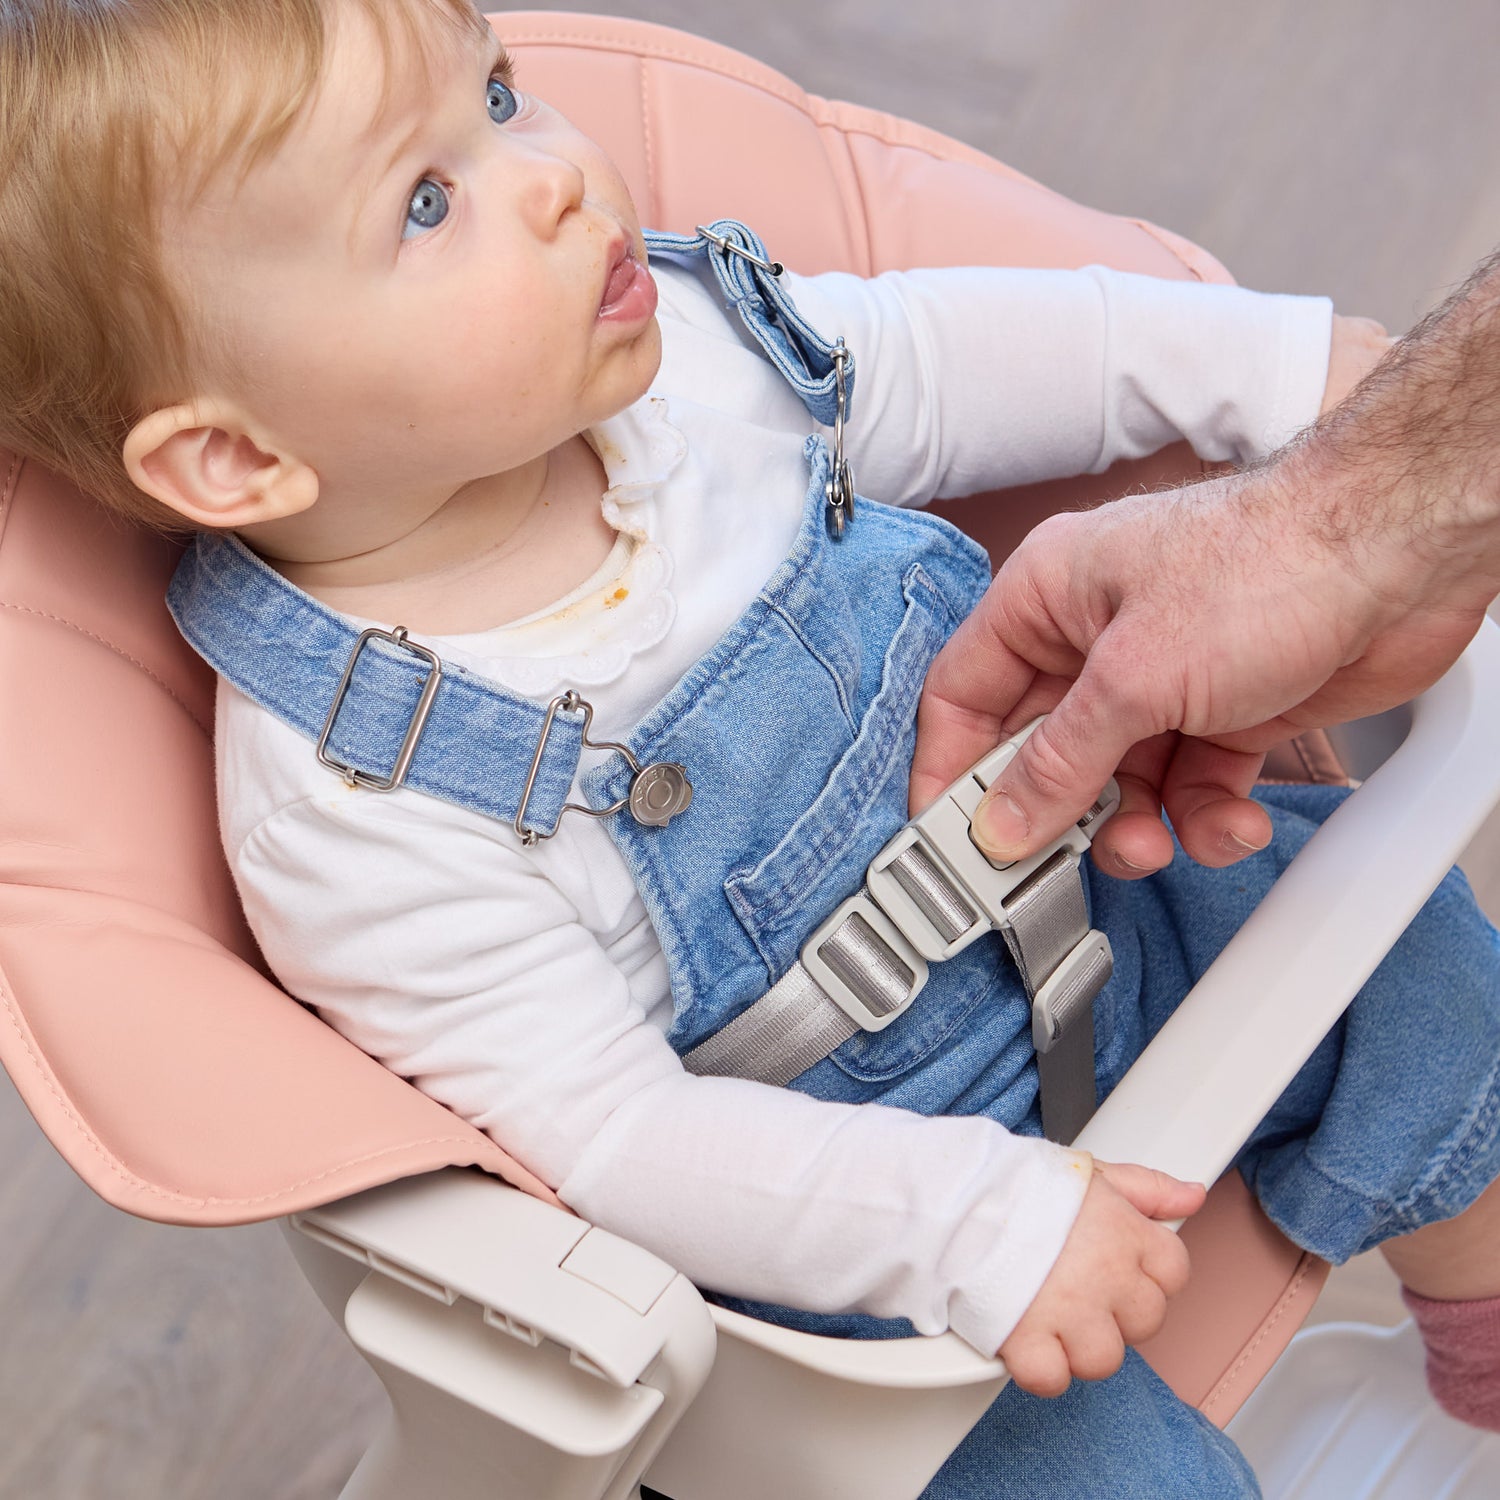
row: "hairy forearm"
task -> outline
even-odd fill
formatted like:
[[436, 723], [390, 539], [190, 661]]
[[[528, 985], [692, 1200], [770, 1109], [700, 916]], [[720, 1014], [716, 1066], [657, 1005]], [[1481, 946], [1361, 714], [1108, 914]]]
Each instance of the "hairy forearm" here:
[[1500, 253], [1481, 264], [1464, 286], [1402, 339], [1342, 405], [1328, 415], [1276, 463], [1277, 476], [1300, 498], [1324, 529], [1322, 539], [1344, 551], [1355, 568], [1377, 586], [1397, 570], [1412, 588], [1452, 590], [1455, 603], [1484, 605], [1500, 588]]

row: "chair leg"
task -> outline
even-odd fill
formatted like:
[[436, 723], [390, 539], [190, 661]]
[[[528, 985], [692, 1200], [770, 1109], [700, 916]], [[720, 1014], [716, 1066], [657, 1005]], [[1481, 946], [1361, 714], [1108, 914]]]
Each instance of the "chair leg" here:
[[347, 1332], [384, 1384], [393, 1406], [387, 1421], [341, 1494], [340, 1500], [408, 1500], [415, 1494], [451, 1500], [493, 1500], [498, 1495], [524, 1496], [533, 1500], [634, 1500], [641, 1471], [651, 1455], [654, 1420], [663, 1410], [663, 1393], [644, 1383], [621, 1389], [572, 1362], [566, 1349], [545, 1342], [534, 1346], [484, 1324], [477, 1308], [461, 1301], [451, 1306], [373, 1273], [350, 1298], [345, 1314]]

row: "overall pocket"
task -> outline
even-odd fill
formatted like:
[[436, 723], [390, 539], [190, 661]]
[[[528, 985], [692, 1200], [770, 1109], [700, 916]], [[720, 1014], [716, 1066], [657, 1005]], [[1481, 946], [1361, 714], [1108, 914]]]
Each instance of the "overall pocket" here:
[[928, 666], [956, 623], [948, 604], [920, 565], [912, 565], [901, 579], [905, 611], [883, 657], [880, 687], [858, 725], [854, 739], [834, 766], [819, 794], [766, 856], [752, 867], [733, 872], [723, 885], [729, 904], [775, 980], [788, 970], [812, 929], [861, 884], [870, 859], [906, 820], [907, 783], [915, 737], [915, 711]]
[[[724, 887], [729, 904], [775, 980], [785, 973], [816, 926], [843, 900], [860, 889], [869, 861], [906, 821], [908, 780], [915, 737], [915, 710], [930, 663], [957, 623], [951, 607], [919, 564], [903, 575], [904, 614], [884, 655], [880, 688], [859, 724], [855, 737], [813, 802], [762, 861], [729, 877]], [[1001, 939], [982, 940], [957, 958], [931, 968], [928, 984], [912, 1008], [880, 1033], [858, 1033], [833, 1052], [832, 1061], [853, 1079], [876, 1084], [912, 1071], [944, 1046], [955, 1046], [953, 1086], [984, 1070], [1029, 1023], [1029, 1003]], [[982, 1026], [971, 1025], [979, 1006], [985, 1006]]]

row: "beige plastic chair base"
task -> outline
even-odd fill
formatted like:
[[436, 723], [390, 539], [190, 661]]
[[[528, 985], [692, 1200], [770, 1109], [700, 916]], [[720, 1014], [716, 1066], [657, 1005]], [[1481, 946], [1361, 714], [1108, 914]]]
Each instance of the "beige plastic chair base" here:
[[1390, 1329], [1357, 1324], [1328, 1324], [1300, 1333], [1270, 1376], [1250, 1398], [1227, 1430], [1250, 1459], [1268, 1500], [1493, 1500], [1500, 1492], [1500, 1435], [1481, 1432], [1452, 1420], [1434, 1404], [1425, 1387], [1422, 1344], [1413, 1324]]

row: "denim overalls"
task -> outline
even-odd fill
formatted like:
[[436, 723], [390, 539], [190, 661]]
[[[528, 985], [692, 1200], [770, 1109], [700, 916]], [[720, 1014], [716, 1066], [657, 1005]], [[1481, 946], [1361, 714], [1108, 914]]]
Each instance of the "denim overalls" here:
[[[636, 765], [681, 764], [693, 783], [691, 804], [662, 827], [640, 822], [624, 809], [605, 822], [637, 885], [669, 964], [675, 1015], [668, 1041], [686, 1053], [758, 998], [793, 963], [806, 936], [861, 883], [869, 860], [904, 822], [916, 707], [928, 665], [990, 581], [985, 552], [949, 524], [924, 513], [864, 502], [837, 541], [829, 536], [827, 496], [834, 463], [824, 439], [810, 436], [804, 514], [791, 552], [736, 622], [624, 739]], [[979, 1088], [966, 1107], [990, 1108], [1027, 1073], [1030, 1004], [1001, 939], [993, 934], [934, 970], [918, 1003], [882, 1032], [858, 1035], [793, 1086], [850, 1100], [882, 1097], [901, 1078], [900, 1103], [931, 1113], [952, 1109], [964, 1091]], [[204, 535], [188, 553], [171, 588], [171, 605], [188, 640], [249, 696], [312, 736], [320, 729], [354, 639], [351, 627], [280, 578], [232, 538]], [[447, 666], [405, 782], [512, 821], [534, 756], [540, 764], [520, 821], [544, 834], [555, 826], [578, 763], [582, 725], [566, 710], [547, 719], [541, 707]], [[837, 414], [833, 345], [802, 323], [763, 263], [764, 249], [745, 227], [722, 221], [712, 231], [745, 251], [724, 252], [704, 237], [650, 236], [652, 257], [710, 258], [728, 298], [815, 415], [831, 423]], [[426, 663], [385, 642], [362, 652], [328, 740], [331, 757], [376, 774], [390, 769], [411, 718]], [[627, 757], [613, 753], [579, 778], [583, 800], [596, 810], [627, 799], [633, 772]], [[1011, 1125], [1025, 1118], [1035, 1089], [1034, 1074], [1002, 1111]], [[924, 1083], [920, 1064], [938, 1051], [943, 1066]], [[985, 1025], [965, 1024], [982, 1005]]]
[[[804, 515], [791, 552], [729, 631], [625, 737], [636, 765], [680, 764], [693, 782], [691, 803], [661, 827], [618, 811], [606, 825], [633, 875], [670, 966], [675, 1016], [667, 1038], [681, 1055], [727, 1023], [785, 972], [814, 926], [860, 885], [867, 863], [904, 821], [916, 706], [930, 660], [989, 583], [984, 552], [947, 524], [928, 515], [865, 502], [835, 542], [827, 521], [833, 459], [822, 437], [810, 437]], [[1273, 1110], [1241, 1163], [1274, 1217], [1300, 1242], [1334, 1259], [1464, 1206], [1500, 1169], [1494, 1058], [1500, 1055], [1499, 972], [1493, 932], [1451, 879], [1356, 1002], [1359, 1026], [1340, 1025]], [[233, 538], [205, 534], [187, 552], [168, 597], [187, 640], [247, 695], [316, 741], [350, 667], [324, 746], [329, 760], [378, 785], [410, 747], [405, 783], [545, 836], [564, 814], [588, 726], [569, 706], [553, 712], [445, 664], [425, 727], [412, 734], [432, 668], [406, 641], [376, 639], [356, 651], [357, 632], [333, 612], [292, 587]], [[932, 1484], [930, 1497], [1088, 1494], [1218, 1496], [1256, 1493], [1231, 1446], [1167, 1393], [1132, 1353], [1120, 1375], [1045, 1403], [1008, 1389]], [[1039, 1134], [1028, 998], [1000, 937], [993, 934], [933, 970], [920, 1000], [883, 1032], [858, 1034], [790, 1085], [815, 1097], [894, 1104], [924, 1113], [983, 1113], [1012, 1129]], [[1206, 872], [1182, 860], [1149, 882], [1092, 881], [1093, 919], [1115, 945], [1116, 974], [1096, 1003], [1100, 1089], [1110, 1088], [1337, 799], [1326, 787], [1268, 793], [1278, 833], [1271, 849], [1228, 872]], [[653, 258], [708, 259], [726, 299], [821, 423], [837, 418], [835, 346], [804, 324], [777, 285], [759, 241], [742, 226], [723, 220], [698, 237], [650, 236]], [[1412, 1000], [1441, 972], [1448, 1018], [1466, 1006], [1458, 1042], [1419, 1071], [1394, 1065], [1410, 1048]], [[578, 780], [584, 802], [599, 810], [627, 799], [633, 774], [624, 754], [611, 753]], [[831, 1317], [732, 1303], [816, 1331], [868, 1336], [901, 1334], [905, 1325], [853, 1315]], [[1094, 1459], [1099, 1442], [1130, 1459], [1103, 1479]]]

